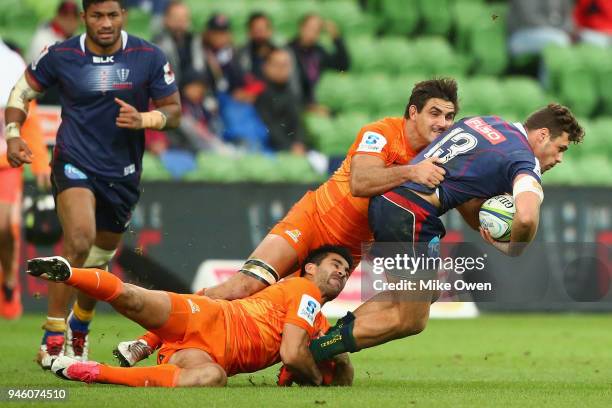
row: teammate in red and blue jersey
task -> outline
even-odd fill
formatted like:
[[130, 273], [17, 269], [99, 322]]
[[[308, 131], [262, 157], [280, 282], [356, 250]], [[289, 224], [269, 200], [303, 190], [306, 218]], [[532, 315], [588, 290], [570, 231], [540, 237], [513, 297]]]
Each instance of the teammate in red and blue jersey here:
[[[144, 128], [162, 129], [178, 127], [181, 112], [179, 95], [172, 70], [162, 51], [155, 46], [122, 30], [125, 14], [121, 0], [83, 0], [82, 18], [86, 28], [86, 33], [44, 49], [13, 88], [6, 112], [7, 153], [10, 164], [16, 167], [31, 160], [31, 151], [20, 136], [20, 128], [27, 115], [27, 102], [51, 86], [59, 86], [62, 109], [62, 122], [58, 132], [52, 163], [52, 181], [57, 210], [64, 234], [63, 256], [74, 265], [105, 268], [112, 258], [120, 240], [130, 221], [131, 212], [138, 200], [144, 142]], [[63, 353], [80, 359], [87, 360], [89, 323], [93, 316], [95, 301], [79, 292], [66, 326], [65, 311], [72, 289], [62, 284], [50, 283], [48, 313], [43, 340], [37, 360], [45, 368], [49, 368], [53, 359]], [[149, 112], [150, 100], [156, 108]]]
[[[539, 221], [539, 210], [543, 197], [541, 174], [561, 162], [570, 142], [577, 143], [582, 141], [584, 132], [569, 109], [557, 104], [551, 104], [532, 114], [524, 123], [510, 123], [496, 116], [472, 117], [459, 121], [422, 151], [411, 163], [417, 163], [429, 157], [438, 157], [447, 175], [435, 190], [411, 181], [370, 200], [369, 211], [370, 226], [376, 241], [400, 243], [402, 248], [415, 248], [414, 243], [425, 243], [419, 253], [438, 243], [445, 233], [444, 226], [438, 217], [453, 208], [457, 208], [471, 227], [479, 229], [478, 212], [483, 200], [496, 195], [512, 192], [516, 211], [513, 221], [510, 242], [494, 241], [488, 232], [480, 228], [482, 238], [507, 255], [518, 256], [535, 236]], [[380, 293], [343, 318], [323, 337], [313, 340], [310, 348], [317, 361], [329, 359], [333, 355], [347, 351], [355, 351], [419, 333], [424, 329], [428, 320], [430, 306], [440, 294], [436, 291], [423, 290], [414, 295], [399, 290]]]

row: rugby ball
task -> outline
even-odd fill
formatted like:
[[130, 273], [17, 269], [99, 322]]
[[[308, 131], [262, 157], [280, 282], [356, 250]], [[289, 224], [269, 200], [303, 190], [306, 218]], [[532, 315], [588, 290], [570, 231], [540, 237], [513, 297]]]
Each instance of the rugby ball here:
[[479, 221], [481, 226], [488, 231], [495, 240], [503, 242], [508, 242], [510, 238], [512, 226], [512, 221], [515, 213], [515, 209], [513, 197], [509, 195], [499, 195], [489, 199], [483, 203], [479, 212]]

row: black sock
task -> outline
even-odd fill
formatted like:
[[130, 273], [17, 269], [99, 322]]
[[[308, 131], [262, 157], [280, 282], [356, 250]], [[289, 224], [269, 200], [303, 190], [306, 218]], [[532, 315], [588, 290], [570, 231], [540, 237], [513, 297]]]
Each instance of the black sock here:
[[5, 300], [8, 302], [10, 302], [13, 298], [14, 292], [14, 288], [12, 288], [8, 287], [4, 282], [2, 285], [2, 288]]

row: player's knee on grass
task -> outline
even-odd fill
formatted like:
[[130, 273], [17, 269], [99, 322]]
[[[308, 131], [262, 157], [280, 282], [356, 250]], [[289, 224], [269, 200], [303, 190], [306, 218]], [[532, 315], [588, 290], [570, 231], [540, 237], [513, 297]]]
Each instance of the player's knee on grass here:
[[178, 386], [185, 387], [193, 387], [197, 386], [210, 387], [224, 387], [227, 383], [227, 376], [222, 367], [214, 363], [210, 363], [202, 367], [196, 368], [188, 368], [182, 369], [179, 375]]

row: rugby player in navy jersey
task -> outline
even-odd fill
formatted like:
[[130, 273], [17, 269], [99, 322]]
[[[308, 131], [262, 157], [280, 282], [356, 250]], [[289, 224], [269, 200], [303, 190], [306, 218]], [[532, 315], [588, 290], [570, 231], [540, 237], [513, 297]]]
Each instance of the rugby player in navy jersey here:
[[[129, 224], [132, 211], [138, 199], [144, 147], [144, 128], [163, 129], [178, 127], [180, 121], [181, 107], [173, 72], [162, 51], [147, 41], [129, 35], [122, 29], [126, 13], [120, 0], [83, 0], [82, 17], [87, 33], [45, 48], [14, 86], [6, 110], [7, 155], [12, 166], [16, 167], [31, 161], [31, 151], [20, 136], [20, 128], [26, 118], [28, 102], [51, 86], [59, 86], [62, 109], [62, 122], [58, 132], [52, 162], [52, 183], [57, 211], [64, 233], [63, 255], [71, 264], [86, 267], [106, 267], [114, 255], [122, 235]], [[78, 359], [87, 360], [89, 324], [93, 316], [95, 301], [80, 292], [66, 322], [66, 307], [71, 295], [71, 287], [49, 282], [48, 318], [43, 327], [45, 331], [37, 360], [45, 368], [49, 368], [53, 359], [64, 353]], [[149, 111], [150, 99], [155, 108]]]
[[[540, 207], [543, 197], [540, 174], [560, 163], [570, 143], [580, 143], [585, 133], [569, 109], [557, 104], [551, 104], [530, 115], [524, 123], [510, 123], [496, 116], [471, 117], [460, 120], [425, 148], [410, 164], [414, 164], [430, 157], [439, 157], [446, 172], [444, 180], [434, 189], [411, 181], [382, 195], [372, 198], [369, 205], [369, 221], [376, 242], [407, 243], [411, 249], [418, 241], [427, 247], [438, 242], [445, 234], [444, 226], [438, 217], [456, 207], [471, 227], [479, 229], [478, 214], [480, 206], [485, 199], [504, 193], [513, 193], [516, 212], [513, 219], [510, 242], [500, 242], [493, 240], [489, 233], [480, 228], [483, 239], [509, 256], [518, 256], [533, 239], [538, 228]], [[310, 348], [316, 361], [326, 360], [339, 353], [364, 349], [393, 340], [420, 333], [425, 327], [429, 317], [430, 306], [440, 294], [435, 290], [420, 290], [413, 299], [407, 296], [407, 291], [392, 291], [380, 293], [341, 319], [326, 335], [312, 341]]]

